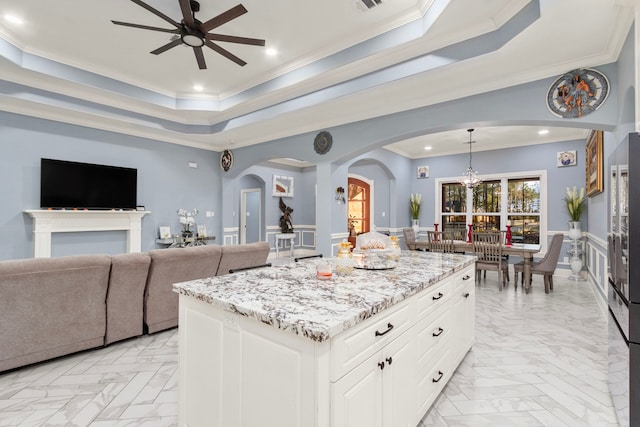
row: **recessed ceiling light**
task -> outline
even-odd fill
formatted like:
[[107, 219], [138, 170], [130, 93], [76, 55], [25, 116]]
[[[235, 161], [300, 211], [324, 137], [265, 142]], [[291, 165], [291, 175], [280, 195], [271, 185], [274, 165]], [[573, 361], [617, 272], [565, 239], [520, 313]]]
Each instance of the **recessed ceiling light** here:
[[278, 51], [274, 48], [267, 48], [265, 52], [267, 56], [273, 56], [277, 55]]
[[21, 25], [24, 23], [24, 20], [21, 18], [15, 15], [9, 14], [5, 14], [4, 17], [4, 19], [8, 22], [12, 24]]
[[549, 130], [547, 129], [541, 129], [543, 130], [539, 130], [538, 133], [540, 135], [545, 135], [549, 133]]
[[432, 147], [430, 146], [426, 146], [425, 145], [424, 150], [428, 151], [432, 150]]
[[204, 89], [205, 88], [201, 85], [196, 84], [196, 85], [193, 86], [193, 90], [198, 92], [202, 92]]

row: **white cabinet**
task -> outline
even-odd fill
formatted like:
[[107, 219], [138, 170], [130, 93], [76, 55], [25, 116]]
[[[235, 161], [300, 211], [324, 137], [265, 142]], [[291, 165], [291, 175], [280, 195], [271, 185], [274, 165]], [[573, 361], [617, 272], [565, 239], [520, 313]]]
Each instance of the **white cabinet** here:
[[456, 365], [460, 362], [472, 345], [475, 339], [475, 286], [474, 275], [464, 274], [455, 278], [454, 287], [454, 308], [452, 311], [455, 317], [455, 328], [457, 332], [455, 335], [455, 341], [453, 345], [455, 352], [454, 358]]
[[337, 427], [358, 426], [363, 425], [370, 426], [389, 427], [400, 426], [415, 427], [415, 373], [415, 350], [414, 329], [411, 328], [368, 358], [341, 378], [332, 384], [332, 426]]

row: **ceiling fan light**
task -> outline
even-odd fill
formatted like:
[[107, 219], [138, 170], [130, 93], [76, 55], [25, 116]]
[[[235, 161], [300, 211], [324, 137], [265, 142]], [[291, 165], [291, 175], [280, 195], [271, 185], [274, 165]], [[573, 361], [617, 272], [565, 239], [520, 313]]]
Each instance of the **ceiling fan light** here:
[[181, 38], [182, 42], [187, 45], [193, 47], [200, 47], [204, 46], [205, 42], [204, 39], [196, 35], [192, 34], [183, 34]]

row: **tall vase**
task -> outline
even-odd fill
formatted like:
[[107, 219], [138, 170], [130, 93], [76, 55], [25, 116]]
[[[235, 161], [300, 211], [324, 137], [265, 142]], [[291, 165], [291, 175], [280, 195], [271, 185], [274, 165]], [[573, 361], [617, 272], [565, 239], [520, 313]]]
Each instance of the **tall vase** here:
[[419, 234], [419, 219], [412, 219], [412, 227], [414, 231], [416, 239], [418, 238]]
[[581, 223], [578, 221], [569, 221], [569, 236], [572, 240], [572, 246], [567, 253], [571, 255], [570, 262], [570, 266], [573, 274], [569, 278], [570, 280], [577, 281], [584, 281], [583, 277], [580, 275], [583, 266], [582, 255], [583, 252], [580, 243], [582, 238]]

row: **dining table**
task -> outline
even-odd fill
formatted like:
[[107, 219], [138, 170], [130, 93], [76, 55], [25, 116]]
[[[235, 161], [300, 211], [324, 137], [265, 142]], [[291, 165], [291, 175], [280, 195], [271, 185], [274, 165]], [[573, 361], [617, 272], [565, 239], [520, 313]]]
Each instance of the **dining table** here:
[[[540, 252], [541, 248], [540, 244], [514, 243], [510, 245], [502, 245], [502, 253], [505, 255], [510, 255], [521, 256], [524, 261], [523, 271], [524, 283], [524, 289], [526, 294], [530, 293], [531, 285], [531, 267], [533, 259], [533, 255]], [[470, 253], [474, 252], [473, 243], [467, 241], [455, 240], [453, 242], [455, 252], [459, 252]], [[430, 250], [430, 244], [428, 240], [422, 240], [418, 239], [411, 243], [415, 245], [415, 249]], [[517, 288], [517, 283], [515, 285]]]

